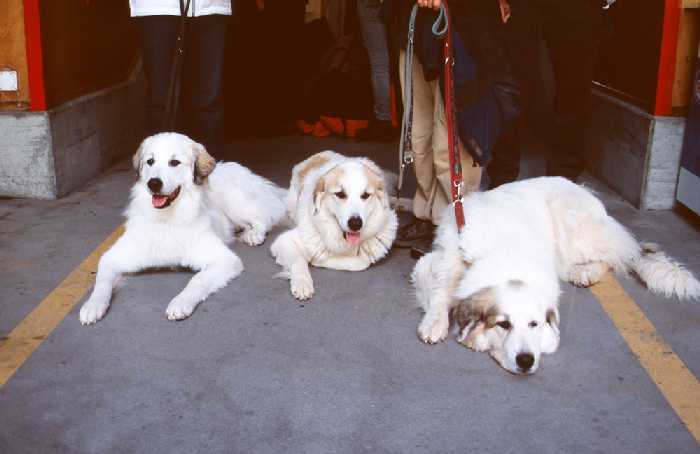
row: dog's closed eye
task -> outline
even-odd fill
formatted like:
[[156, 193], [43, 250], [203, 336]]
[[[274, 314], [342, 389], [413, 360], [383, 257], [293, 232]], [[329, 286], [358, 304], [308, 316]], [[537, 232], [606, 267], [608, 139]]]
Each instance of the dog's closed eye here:
[[538, 323], [536, 321], [532, 321], [527, 325], [531, 328], [534, 328], [538, 326]]
[[181, 162], [179, 160], [173, 159], [169, 161], [169, 166], [174, 167], [178, 166]]

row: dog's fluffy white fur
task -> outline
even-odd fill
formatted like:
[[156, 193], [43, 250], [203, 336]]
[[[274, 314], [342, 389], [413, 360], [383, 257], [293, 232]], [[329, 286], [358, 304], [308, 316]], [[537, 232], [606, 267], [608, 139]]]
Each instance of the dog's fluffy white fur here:
[[544, 177], [507, 184], [491, 191], [471, 194], [464, 201], [466, 225], [458, 235], [452, 206], [446, 209], [437, 233], [433, 251], [419, 260], [412, 275], [418, 301], [426, 313], [418, 329], [419, 338], [428, 343], [441, 342], [448, 334], [450, 310], [460, 329], [459, 342], [477, 351], [488, 351], [501, 366], [514, 373], [527, 374], [535, 372], [539, 366], [541, 353], [553, 353], [559, 346], [559, 316], [557, 307], [560, 292], [559, 279], [584, 287], [594, 284], [610, 269], [619, 272], [633, 271], [654, 292], [683, 299], [697, 299], [700, 295], [700, 284], [689, 271], [651, 245], [640, 245], [622, 225], [606, 213], [604, 205], [587, 189], [558, 177]]
[[277, 263], [283, 267], [281, 276], [290, 278], [291, 293], [299, 300], [312, 298], [314, 288], [308, 265], [340, 270], [355, 271], [363, 270], [383, 258], [389, 250], [396, 236], [397, 220], [395, 212], [390, 208], [383, 173], [373, 162], [365, 158], [349, 158], [331, 151], [325, 151], [312, 156], [294, 167], [287, 197], [288, 216], [297, 226], [281, 234], [270, 247]]
[[167, 319], [178, 320], [188, 317], [200, 302], [241, 273], [243, 269], [242, 260], [226, 246], [234, 239], [234, 231], [240, 231], [241, 240], [250, 245], [261, 244], [270, 228], [279, 222], [285, 212], [284, 197], [285, 191], [240, 165], [232, 162], [217, 164], [203, 146], [180, 134], [174, 133], [161, 133], [144, 140], [133, 159], [134, 166], [139, 173], [139, 178], [132, 188], [130, 203], [125, 213], [127, 219], [125, 232], [100, 260], [94, 290], [80, 310], [80, 320], [85, 326], [99, 321], [108, 310], [114, 286], [121, 275], [140, 271], [149, 268], [172, 267], [187, 267], [197, 272], [182, 292], [171, 301], [166, 310]]

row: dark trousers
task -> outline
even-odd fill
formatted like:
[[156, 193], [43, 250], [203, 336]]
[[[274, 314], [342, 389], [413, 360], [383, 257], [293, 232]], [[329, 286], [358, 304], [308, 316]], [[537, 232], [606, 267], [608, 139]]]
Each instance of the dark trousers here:
[[553, 117], [544, 130], [545, 140], [549, 146], [546, 175], [559, 175], [575, 180], [584, 168], [587, 130], [591, 107], [591, 88], [602, 25], [602, 11], [599, 0], [515, 0], [511, 2], [512, 15], [508, 25], [508, 39], [509, 57], [522, 89], [523, 117], [512, 125], [495, 147], [493, 160], [488, 168], [493, 187], [515, 180], [519, 172], [521, 130], [524, 126], [526, 116], [534, 113], [532, 107], [535, 103], [534, 96], [545, 91], [539, 86], [543, 83], [539, 54], [542, 40], [547, 47], [552, 64], [555, 86]]
[[[220, 155], [223, 141], [224, 115], [224, 107], [222, 89], [226, 32], [229, 16], [219, 15], [212, 15], [187, 19], [185, 38], [185, 55], [183, 65], [180, 106], [187, 124], [180, 130], [206, 146], [213, 155]], [[172, 69], [173, 58], [180, 18], [176, 16], [145, 16], [134, 19], [137, 25], [145, 72], [148, 80], [149, 94], [147, 105], [148, 130], [150, 134], [164, 131], [164, 117]]]

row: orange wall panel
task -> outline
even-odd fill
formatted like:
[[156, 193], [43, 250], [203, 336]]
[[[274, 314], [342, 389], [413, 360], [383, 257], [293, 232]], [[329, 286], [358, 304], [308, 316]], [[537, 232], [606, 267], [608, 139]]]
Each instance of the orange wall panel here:
[[0, 0], [0, 56], [0, 70], [8, 69], [18, 71], [18, 91], [0, 91], [0, 109], [7, 110], [24, 110], [28, 108], [30, 100], [25, 37], [23, 0]]

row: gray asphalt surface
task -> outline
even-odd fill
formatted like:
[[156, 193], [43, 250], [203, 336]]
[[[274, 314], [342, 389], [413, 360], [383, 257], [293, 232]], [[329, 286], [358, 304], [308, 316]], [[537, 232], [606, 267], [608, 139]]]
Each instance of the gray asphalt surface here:
[[[407, 279], [414, 263], [406, 250], [393, 250], [387, 259], [366, 272], [353, 273], [313, 269], [316, 293], [311, 303], [301, 304], [290, 295], [287, 281], [272, 278], [279, 271], [268, 251], [276, 230], [262, 247], [233, 246], [247, 267], [242, 276], [204, 302], [189, 320], [174, 323], [163, 316], [168, 301], [186, 285], [190, 272], [149, 272], [129, 278], [118, 292], [105, 319], [92, 327], [80, 327], [77, 306], [0, 391], [0, 453], [100, 452], [192, 453], [196, 452], [317, 453], [391, 452], [396, 453], [474, 452], [589, 453], [698, 453], [700, 448], [648, 376], [590, 292], [565, 285], [561, 301], [562, 341], [558, 353], [545, 357], [543, 367], [535, 376], [524, 378], [508, 374], [484, 354], [471, 352], [451, 339], [437, 346], [423, 345], [415, 334], [420, 315]], [[126, 161], [81, 190], [57, 202], [0, 199], [0, 335], [5, 335], [18, 323], [119, 224], [134, 178]], [[292, 165], [310, 154], [330, 147], [344, 153], [368, 155], [387, 168], [395, 166], [395, 146], [293, 138], [238, 141], [228, 155], [281, 184], [287, 184]], [[692, 372], [700, 377], [700, 304], [680, 303], [651, 295], [632, 278], [617, 278]], [[643, 239], [655, 241], [700, 274], [700, 232], [675, 212], [641, 213], [600, 187], [610, 211]], [[536, 158], [525, 167], [529, 173], [537, 170]]]

